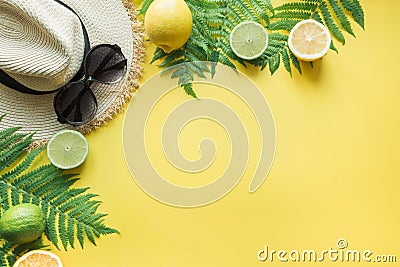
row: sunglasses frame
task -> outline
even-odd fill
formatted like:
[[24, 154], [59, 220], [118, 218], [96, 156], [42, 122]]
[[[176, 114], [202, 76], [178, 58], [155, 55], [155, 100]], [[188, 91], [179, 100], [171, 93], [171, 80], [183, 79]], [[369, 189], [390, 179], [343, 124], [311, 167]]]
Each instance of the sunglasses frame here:
[[[127, 68], [127, 60], [122, 52], [121, 48], [117, 45], [105, 44], [100, 44], [95, 46], [85, 55], [83, 65], [84, 63], [84, 75], [80, 80], [73, 82], [68, 83], [59, 89], [57, 93], [54, 98], [54, 109], [57, 116], [58, 121], [63, 124], [67, 123], [73, 126], [81, 126], [93, 120], [97, 112], [98, 105], [97, 103], [97, 99], [92, 90], [91, 85], [93, 82], [108, 85], [115, 84], [121, 81], [126, 74]], [[103, 47], [108, 47], [123, 56], [123, 60], [116, 64], [123, 64], [124, 69], [121, 76], [117, 79], [115, 81], [107, 82], [100, 81], [88, 75], [88, 66], [87, 66], [90, 57], [97, 49]], [[92, 114], [90, 114], [88, 121], [75, 122], [77, 121], [70, 121], [66, 119], [70, 114], [75, 107], [79, 104], [80, 98], [87, 90], [93, 98], [93, 103], [95, 107]], [[74, 98], [68, 106], [67, 109], [61, 112], [56, 108], [61, 91], [62, 92], [72, 85], [75, 84], [82, 84], [83, 88], [81, 92]], [[62, 113], [69, 109], [71, 109], [65, 117]]]

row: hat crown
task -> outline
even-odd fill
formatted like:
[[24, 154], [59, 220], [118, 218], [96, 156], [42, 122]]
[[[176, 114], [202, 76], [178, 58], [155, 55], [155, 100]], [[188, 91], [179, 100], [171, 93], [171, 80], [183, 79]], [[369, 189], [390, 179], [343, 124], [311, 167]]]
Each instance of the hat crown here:
[[25, 0], [0, 0], [0, 69], [17, 81], [28, 88], [38, 91], [51, 91], [60, 87], [70, 81], [80, 68], [83, 60], [85, 46], [82, 27], [80, 20], [73, 12], [54, 0], [37, 0], [33, 1]]

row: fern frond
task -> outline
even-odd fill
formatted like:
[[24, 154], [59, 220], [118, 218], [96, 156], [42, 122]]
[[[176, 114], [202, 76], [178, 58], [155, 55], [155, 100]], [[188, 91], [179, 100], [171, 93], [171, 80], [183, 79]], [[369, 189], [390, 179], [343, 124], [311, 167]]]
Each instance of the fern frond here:
[[178, 63], [173, 63], [179, 60], [180, 58], [184, 56], [184, 51], [181, 49], [177, 50], [175, 50], [168, 54], [167, 55], [162, 63], [157, 66], [162, 67], [169, 67], [176, 64], [180, 64]]
[[321, 2], [320, 8], [322, 16], [324, 20], [326, 25], [334, 37], [343, 44], [345, 44], [345, 38], [339, 27], [334, 20], [330, 11], [326, 3], [325, 2]]
[[[33, 161], [39, 154], [43, 149], [44, 148], [40, 148], [35, 150], [34, 150], [26, 156], [22, 163], [21, 163], [17, 166], [11, 170], [4, 174], [0, 176], [0, 180], [5, 180], [9, 182], [13, 180], [22, 173], [27, 170]], [[19, 140], [25, 135], [21, 134], [14, 134], [16, 135], [13, 135], [17, 137], [15, 141], [13, 142], [16, 142], [16, 140]], [[4, 149], [3, 147], [0, 151]]]
[[42, 249], [46, 247], [43, 243], [41, 239], [38, 239], [34, 241], [29, 243], [23, 244], [14, 244], [7, 241], [3, 241], [0, 247], [0, 266], [3, 267], [9, 267], [13, 266], [13, 265], [20, 256], [30, 250]]
[[197, 94], [194, 92], [192, 83], [185, 83], [183, 86], [184, 90], [186, 93], [186, 94], [191, 96], [195, 98], [197, 98]]
[[208, 55], [208, 51], [203, 49], [203, 47], [199, 46], [198, 45], [194, 43], [189, 41], [185, 46], [186, 53], [185, 51], [183, 55], [185, 57], [186, 61], [194, 62], [195, 61], [208, 61], [209, 57]]
[[294, 10], [301, 10], [311, 12], [315, 12], [315, 11], [317, 8], [320, 1], [314, 2], [302, 1], [304, 2], [297, 2], [285, 3], [275, 8], [275, 11]]
[[144, 0], [142, 4], [141, 9], [139, 11], [139, 15], [145, 14], [147, 11], [149, 7], [154, 0]]
[[244, 4], [240, 1], [234, 1], [230, 4], [228, 4], [227, 9], [227, 13], [228, 17], [231, 16], [235, 16], [232, 14], [236, 14], [236, 16], [240, 18], [240, 21], [247, 21], [245, 20], [252, 21], [257, 21], [257, 18], [253, 12], [247, 8], [243, 8]]
[[265, 23], [265, 25], [269, 25], [270, 21], [270, 16], [267, 12], [267, 10], [272, 13], [274, 8], [270, 9], [273, 6], [271, 6], [269, 1], [255, 0], [251, 0], [248, 2], [248, 6], [252, 9], [254, 10], [254, 12], [258, 17], [261, 21]]
[[15, 134], [14, 133], [20, 129], [17, 127], [13, 127], [15, 128], [10, 128], [2, 131], [1, 133], [0, 131], [0, 150], [1, 150], [16, 142], [17, 140], [21, 140], [23, 137], [23, 135], [19, 135]]
[[[204, 73], [210, 71], [214, 77], [216, 63], [222, 63], [236, 70], [234, 62], [246, 66], [247, 63], [261, 68], [262, 70], [268, 66], [271, 74], [275, 73], [279, 67], [283, 65], [285, 70], [292, 76], [292, 66], [301, 73], [301, 67], [299, 61], [288, 48], [287, 40], [290, 32], [299, 21], [306, 19], [313, 19], [325, 25], [335, 39], [344, 45], [345, 41], [344, 31], [354, 36], [350, 18], [364, 29], [364, 13], [359, 0], [299, 0], [285, 3], [273, 8], [270, 0], [185, 0], [192, 12], [193, 20], [193, 28], [191, 37], [185, 46], [180, 50], [184, 52], [174, 52], [167, 54], [158, 48], [154, 54], [152, 62], [159, 60], [163, 61], [159, 66], [166, 68], [184, 63], [200, 61], [212, 61], [211, 70], [204, 70], [191, 66], [184, 70], [176, 69], [171, 78], [178, 78], [178, 84], [182, 86], [188, 94], [194, 96], [193, 88], [190, 83], [194, 74], [204, 78]], [[252, 21], [259, 22], [269, 30], [269, 44], [266, 51], [259, 58], [251, 60], [244, 60], [237, 57], [233, 52], [230, 46], [230, 35], [233, 28], [242, 21]], [[144, 14], [152, 0], [145, 0], [140, 11]], [[330, 48], [334, 51], [338, 51], [332, 41]]]
[[363, 29], [365, 29], [364, 24], [364, 12], [360, 3], [359, 0], [353, 0], [352, 16], [356, 23], [360, 25]]
[[354, 36], [355, 36], [349, 20], [348, 19], [345, 13], [344, 9], [338, 2], [338, 0], [329, 0], [329, 3], [337, 18], [340, 23], [341, 27], [345, 30], [350, 34]]
[[330, 48], [332, 50], [336, 52], [337, 54], [338, 52], [338, 51], [333, 42], [334, 41], [331, 41]]
[[[300, 0], [298, 1], [289, 3], [285, 3], [275, 8], [276, 12], [273, 19], [284, 20], [296, 20], [312, 18], [326, 25], [334, 37], [343, 44], [345, 43], [345, 38], [341, 29], [342, 29], [354, 36], [354, 32], [351, 26], [348, 14], [349, 12], [356, 23], [363, 27], [364, 23], [364, 14], [361, 6], [358, 0]], [[275, 21], [272, 23], [276, 23], [272, 29], [289, 31], [291, 25]]]
[[3, 171], [10, 166], [16, 162], [22, 155], [26, 150], [28, 146], [32, 141], [32, 135], [25, 136], [18, 135], [18, 138], [16, 138], [10, 137], [9, 140], [13, 140], [13, 143], [8, 144], [5, 148], [0, 151], [0, 172]]
[[286, 20], [295, 19], [300, 20], [309, 19], [312, 14], [313, 13], [306, 10], [302, 11], [294, 10], [284, 10], [274, 15], [274, 19], [288, 19]]
[[271, 0], [256, 0], [259, 4], [265, 11], [270, 11], [268, 12], [272, 15], [271, 16], [273, 15], [275, 11], [271, 3]]
[[256, 11], [252, 7], [249, 3], [249, 1], [234, 1], [233, 4], [229, 5], [232, 7], [238, 12], [246, 16], [247, 20], [252, 20], [258, 22], [260, 22], [260, 20]]
[[289, 72], [290, 76], [292, 76], [291, 63], [291, 61], [288, 53], [286, 48], [285, 48], [281, 50], [282, 60], [284, 64], [285, 69]]
[[167, 55], [168, 54], [164, 52], [161, 48], [157, 47], [154, 53], [152, 60], [151, 60], [150, 64], [154, 63], [156, 61], [166, 57]]
[[302, 74], [302, 72], [299, 60], [297, 58], [292, 52], [292, 50], [291, 52], [289, 48], [288, 50], [289, 56], [292, 64], [297, 70], [300, 73], [298, 74]]
[[[1, 211], [4, 212], [12, 206], [24, 203], [32, 203], [38, 205], [42, 210], [46, 218], [45, 236], [58, 248], [60, 243], [65, 251], [70, 247], [74, 248], [77, 239], [82, 247], [86, 239], [95, 245], [97, 237], [119, 232], [106, 226], [103, 219], [106, 215], [97, 212], [100, 202], [94, 199], [99, 195], [88, 193], [89, 188], [74, 188], [70, 187], [79, 179], [73, 174], [67, 174], [52, 165], [43, 165], [31, 170], [31, 165], [44, 148], [40, 148], [23, 155], [32, 140], [32, 135], [17, 134], [17, 127], [0, 131], [0, 141], [9, 140], [0, 148], [0, 161], [3, 172], [0, 176], [0, 199]], [[27, 250], [36, 248], [33, 243], [29, 246], [15, 245], [4, 242], [0, 248], [0, 266], [11, 266], [18, 256]], [[8, 166], [13, 166], [10, 170], [5, 171]], [[80, 232], [80, 227], [86, 230]]]
[[284, 20], [277, 20], [271, 23], [270, 22], [269, 28], [270, 30], [275, 31], [285, 31], [290, 32], [293, 27], [301, 20], [299, 19], [288, 19]]
[[316, 13], [313, 13], [311, 18], [322, 24], [324, 24], [323, 20], [322, 19], [322, 18], [318, 12], [314, 12]]
[[245, 16], [240, 14], [240, 13], [236, 12], [236, 10], [232, 8], [228, 8], [226, 13], [227, 15], [230, 19], [231, 20], [236, 24], [238, 24], [246, 19]]
[[[195, 61], [193, 62], [186, 63], [186, 67], [193, 73], [194, 73], [200, 77], [202, 78], [206, 78], [205, 74], [204, 73], [205, 70], [200, 67], [201, 66], [194, 64], [197, 62]], [[209, 72], [209, 70], [206, 71]], [[200, 60], [199, 62], [201, 62]]]
[[276, 53], [275, 55], [269, 58], [268, 62], [269, 64], [269, 68], [271, 75], [274, 74], [279, 67], [281, 59], [280, 58], [280, 53]]

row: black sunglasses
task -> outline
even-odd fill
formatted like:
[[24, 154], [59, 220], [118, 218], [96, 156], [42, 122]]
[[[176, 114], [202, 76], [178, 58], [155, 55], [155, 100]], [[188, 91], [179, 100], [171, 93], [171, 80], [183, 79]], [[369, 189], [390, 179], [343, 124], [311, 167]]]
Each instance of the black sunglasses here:
[[127, 61], [118, 45], [102, 44], [94, 47], [86, 54], [84, 61], [84, 77], [80, 80], [76, 82], [71, 82], [60, 88], [54, 99], [54, 108], [58, 117], [58, 121], [63, 124], [67, 123], [74, 126], [80, 126], [89, 122], [95, 117], [97, 110], [97, 101], [91, 86], [93, 82], [104, 84], [113, 84], [119, 82], [126, 72], [127, 65]]

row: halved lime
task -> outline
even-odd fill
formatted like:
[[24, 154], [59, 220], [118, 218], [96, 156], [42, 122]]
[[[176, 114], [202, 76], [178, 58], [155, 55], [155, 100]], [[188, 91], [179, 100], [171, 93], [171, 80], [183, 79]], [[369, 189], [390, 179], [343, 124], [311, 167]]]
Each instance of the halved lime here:
[[88, 152], [88, 144], [86, 139], [80, 132], [72, 130], [62, 130], [54, 135], [50, 140], [47, 146], [47, 154], [52, 164], [59, 168], [64, 169], [71, 169], [77, 167], [83, 163], [87, 156]]
[[266, 49], [268, 45], [268, 34], [264, 27], [260, 24], [252, 21], [245, 21], [235, 26], [231, 33], [230, 38], [230, 45], [234, 53], [239, 57], [243, 59], [249, 60], [254, 59], [262, 55]]

